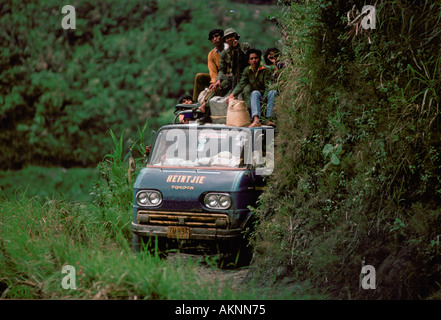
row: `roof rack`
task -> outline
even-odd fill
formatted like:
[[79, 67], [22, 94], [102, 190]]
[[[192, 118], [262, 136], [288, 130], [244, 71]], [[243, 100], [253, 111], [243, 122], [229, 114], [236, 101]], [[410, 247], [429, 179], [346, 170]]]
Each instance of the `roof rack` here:
[[202, 119], [204, 113], [198, 108], [202, 105], [198, 103], [196, 104], [179, 104], [175, 105], [175, 112], [174, 110], [175, 117], [173, 121], [173, 124], [177, 124], [176, 120], [177, 121], [179, 117], [179, 115], [184, 115], [184, 119], [188, 118], [194, 120]]

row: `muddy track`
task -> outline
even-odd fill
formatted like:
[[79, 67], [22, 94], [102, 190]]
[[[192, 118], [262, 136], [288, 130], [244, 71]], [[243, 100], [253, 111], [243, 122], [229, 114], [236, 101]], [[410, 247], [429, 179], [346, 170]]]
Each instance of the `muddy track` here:
[[233, 290], [238, 290], [243, 282], [249, 271], [248, 268], [233, 269], [232, 267], [228, 268], [224, 268], [214, 264], [215, 263], [207, 263], [207, 257], [210, 259], [215, 257], [210, 255], [197, 254], [193, 253], [170, 253], [167, 259], [172, 263], [176, 263], [178, 260], [183, 261], [192, 260], [196, 268], [196, 272], [200, 275], [201, 284], [211, 283], [219, 287], [219, 291], [228, 286]]

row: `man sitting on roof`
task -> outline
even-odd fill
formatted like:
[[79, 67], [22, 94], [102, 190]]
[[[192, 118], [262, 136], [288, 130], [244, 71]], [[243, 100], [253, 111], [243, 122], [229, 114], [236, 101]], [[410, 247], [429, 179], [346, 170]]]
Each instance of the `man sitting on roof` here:
[[[245, 87], [249, 86], [251, 93], [249, 97], [244, 91], [244, 100], [251, 108], [251, 113], [252, 121], [250, 127], [258, 127], [262, 125], [259, 120], [261, 112], [261, 102], [267, 99], [266, 117], [271, 117], [274, 104], [274, 99], [277, 92], [274, 90], [268, 90], [272, 75], [272, 69], [264, 66], [261, 61], [262, 52], [258, 49], [253, 48], [247, 51], [247, 55], [249, 66], [244, 70], [240, 81], [229, 96], [227, 100], [233, 99], [243, 92]], [[268, 125], [274, 125], [271, 121]]]

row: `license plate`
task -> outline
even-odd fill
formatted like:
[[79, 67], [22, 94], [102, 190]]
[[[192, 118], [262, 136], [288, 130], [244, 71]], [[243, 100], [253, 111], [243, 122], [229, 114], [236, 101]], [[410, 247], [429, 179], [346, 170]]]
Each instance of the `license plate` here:
[[170, 238], [185, 239], [189, 239], [190, 232], [188, 227], [180, 227], [170, 226], [168, 227], [167, 228], [167, 237]]

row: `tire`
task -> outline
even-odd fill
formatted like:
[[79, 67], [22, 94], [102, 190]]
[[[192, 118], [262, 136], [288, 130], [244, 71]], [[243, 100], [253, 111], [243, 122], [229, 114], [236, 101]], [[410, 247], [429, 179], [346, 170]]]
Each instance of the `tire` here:
[[219, 264], [221, 268], [232, 268], [234, 269], [249, 266], [251, 262], [253, 255], [253, 249], [251, 245], [247, 239], [237, 239], [235, 240], [231, 240], [220, 243], [218, 243], [218, 252], [221, 258], [220, 259]]
[[135, 254], [140, 252], [141, 250], [141, 245], [142, 243], [141, 236], [135, 233], [132, 233], [132, 250]]
[[253, 249], [251, 245], [248, 240], [249, 239], [241, 239], [236, 249], [234, 251], [233, 249], [234, 259], [235, 259], [233, 264], [235, 268], [245, 267], [250, 265], [253, 255]]
[[245, 227], [241, 238], [236, 240], [235, 247], [232, 248], [232, 252], [234, 256], [234, 262], [233, 264], [235, 268], [245, 267], [250, 265], [253, 257], [254, 250], [251, 244], [250, 240], [253, 233], [254, 233], [256, 220], [252, 216], [247, 222]]

